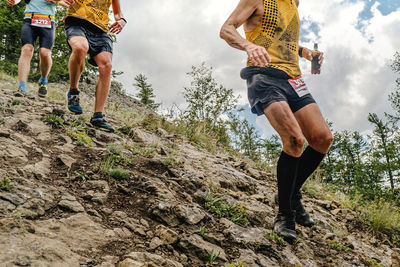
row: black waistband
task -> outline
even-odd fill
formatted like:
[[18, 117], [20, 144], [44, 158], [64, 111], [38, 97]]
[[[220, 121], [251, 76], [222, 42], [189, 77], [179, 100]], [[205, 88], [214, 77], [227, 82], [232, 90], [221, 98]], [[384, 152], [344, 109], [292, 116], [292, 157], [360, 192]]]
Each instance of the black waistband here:
[[71, 16], [69, 16], [65, 19], [65, 23], [66, 25], [77, 26], [82, 26], [88, 30], [94, 33], [103, 33], [104, 31], [100, 28], [94, 24], [84, 19], [79, 18]]
[[285, 72], [284, 71], [269, 67], [263, 67], [251, 66], [243, 69], [241, 71], [240, 75], [242, 79], [248, 79], [254, 75], [257, 74], [262, 74], [270, 76], [275, 78], [287, 80], [293, 78], [290, 76]]

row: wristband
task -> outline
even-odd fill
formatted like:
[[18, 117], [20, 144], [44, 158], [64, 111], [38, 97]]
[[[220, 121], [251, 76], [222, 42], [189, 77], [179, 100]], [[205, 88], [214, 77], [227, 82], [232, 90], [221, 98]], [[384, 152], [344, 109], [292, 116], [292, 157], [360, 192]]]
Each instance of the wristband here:
[[121, 19], [120, 17], [120, 20], [124, 20], [125, 23], [127, 23], [127, 20], [126, 19], [122, 17]]
[[302, 57], [303, 47], [299, 47], [299, 52], [298, 50], [299, 57], [303, 58]]

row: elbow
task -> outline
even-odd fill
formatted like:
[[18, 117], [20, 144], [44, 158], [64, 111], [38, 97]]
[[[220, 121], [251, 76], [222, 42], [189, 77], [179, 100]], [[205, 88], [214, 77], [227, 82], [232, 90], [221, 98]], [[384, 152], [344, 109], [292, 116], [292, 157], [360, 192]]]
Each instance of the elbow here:
[[220, 38], [225, 40], [226, 34], [226, 30], [224, 26], [222, 26], [222, 27], [219, 34]]

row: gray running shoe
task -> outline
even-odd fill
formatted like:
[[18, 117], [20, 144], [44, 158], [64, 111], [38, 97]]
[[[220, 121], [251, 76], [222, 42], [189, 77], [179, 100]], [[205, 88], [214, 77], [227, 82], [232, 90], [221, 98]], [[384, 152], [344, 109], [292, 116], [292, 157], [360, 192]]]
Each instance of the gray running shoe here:
[[14, 92], [14, 96], [17, 97], [24, 97], [26, 94], [26, 90], [24, 90], [20, 88], [19, 88]]

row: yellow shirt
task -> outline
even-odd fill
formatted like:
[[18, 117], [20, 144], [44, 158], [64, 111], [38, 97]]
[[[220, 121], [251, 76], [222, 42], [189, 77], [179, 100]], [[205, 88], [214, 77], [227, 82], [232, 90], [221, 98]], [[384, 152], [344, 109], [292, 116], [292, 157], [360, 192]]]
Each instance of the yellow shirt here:
[[68, 8], [67, 17], [72, 16], [80, 18], [85, 19], [99, 27], [106, 32], [110, 31], [108, 25], [109, 21], [109, 10], [113, 0], [75, 0], [74, 4]]
[[[301, 76], [298, 53], [299, 45], [298, 46], [300, 27], [300, 22], [297, 8], [294, 0], [264, 0], [264, 14], [260, 25], [250, 31], [245, 32], [247, 40], [257, 45], [265, 47], [272, 61], [270, 62], [269, 67], [281, 70], [287, 73], [289, 76], [294, 77]], [[249, 58], [247, 64], [249, 67], [254, 65]]]

